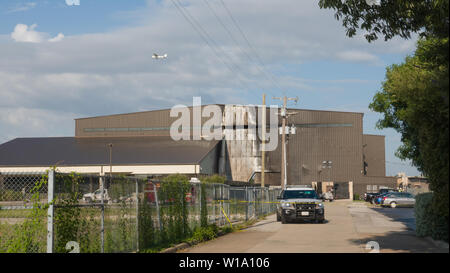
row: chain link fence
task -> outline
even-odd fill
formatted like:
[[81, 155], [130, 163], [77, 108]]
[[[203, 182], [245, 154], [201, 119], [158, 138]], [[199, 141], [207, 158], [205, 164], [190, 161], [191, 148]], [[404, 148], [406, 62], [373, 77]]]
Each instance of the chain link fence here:
[[0, 175], [0, 252], [16, 252], [37, 253], [46, 252], [47, 222], [46, 207], [48, 206], [47, 193], [47, 176], [43, 173], [35, 173], [21, 174], [8, 173]]
[[276, 212], [276, 199], [281, 190], [255, 187], [234, 187], [224, 184], [189, 182], [186, 177], [181, 176], [166, 180], [155, 180], [133, 177], [66, 174], [52, 172], [50, 176], [45, 173], [0, 174], [0, 252], [17, 252], [36, 253], [49, 252], [64, 253], [71, 252], [94, 253], [107, 253], [134, 252], [179, 243], [193, 234], [196, 229], [210, 225], [223, 226], [253, 219]]

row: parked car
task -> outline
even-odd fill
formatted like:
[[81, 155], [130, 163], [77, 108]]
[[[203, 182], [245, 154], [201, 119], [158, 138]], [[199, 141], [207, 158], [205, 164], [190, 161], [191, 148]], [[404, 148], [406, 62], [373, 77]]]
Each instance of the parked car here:
[[381, 201], [381, 206], [386, 206], [393, 208], [400, 207], [414, 207], [415, 203], [415, 197], [411, 193], [403, 192], [390, 192], [383, 197]]
[[381, 202], [386, 195], [390, 193], [388, 192], [384, 192], [386, 193], [379, 194], [374, 196], [372, 202], [372, 204], [381, 204]]
[[378, 193], [378, 192], [376, 193], [364, 193], [364, 201], [369, 202], [371, 202], [371, 200], [374, 196], [375, 195], [379, 194]]
[[[379, 192], [374, 194], [372, 193], [367, 193], [368, 197], [366, 198], [368, 199], [367, 201], [373, 204], [377, 204], [377, 200], [379, 201], [380, 196], [387, 193], [392, 192], [398, 192], [398, 190], [389, 188], [384, 188], [377, 191]], [[378, 203], [379, 205], [379, 202]]]
[[[87, 203], [97, 202], [101, 202], [102, 195], [100, 189], [99, 189], [94, 192], [85, 194], [83, 196], [83, 201]], [[105, 203], [107, 203], [111, 201], [111, 198], [109, 197], [108, 190], [106, 189], [104, 189], [103, 199]]]

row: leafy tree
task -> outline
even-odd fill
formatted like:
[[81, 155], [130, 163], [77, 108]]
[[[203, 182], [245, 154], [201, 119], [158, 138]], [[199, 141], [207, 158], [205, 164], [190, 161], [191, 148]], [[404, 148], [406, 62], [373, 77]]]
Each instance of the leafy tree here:
[[352, 37], [356, 34], [357, 28], [366, 32], [365, 37], [369, 42], [375, 40], [382, 35], [386, 41], [396, 36], [404, 38], [410, 38], [411, 34], [418, 32], [423, 36], [433, 35], [439, 38], [448, 37], [449, 27], [449, 0], [423, 0], [419, 1], [403, 0], [379, 0], [377, 4], [370, 5], [367, 0], [319, 0], [319, 8], [334, 9], [336, 20], [342, 19], [342, 24], [346, 28], [348, 37]]
[[[376, 4], [369, 5], [371, 1], [363, 0], [320, 0], [318, 5], [322, 8], [334, 9], [336, 19], [342, 19], [342, 25], [347, 29], [347, 36], [353, 37], [358, 29], [366, 32], [365, 37], [369, 43], [381, 36], [386, 40], [398, 36], [406, 39], [411, 37], [411, 33], [419, 33], [421, 37], [417, 44], [417, 48], [414, 55], [406, 58], [404, 63], [388, 67], [381, 91], [375, 95], [369, 107], [373, 110], [383, 114], [383, 118], [376, 123], [378, 128], [392, 128], [402, 134], [402, 144], [395, 154], [402, 159], [411, 159], [414, 165], [429, 178], [430, 188], [434, 191], [432, 203], [432, 211], [442, 218], [443, 225], [448, 227], [449, 207], [449, 154], [448, 146], [449, 136], [448, 132], [449, 112], [449, 77], [448, 73], [449, 57], [448, 53], [449, 15], [449, 0], [424, 0], [420, 1], [402, 0], [381, 0]], [[446, 233], [438, 236], [448, 241], [448, 228]]]
[[449, 110], [448, 106], [449, 82], [448, 65], [443, 64], [439, 59], [443, 57], [440, 53], [443, 49], [448, 50], [448, 39], [429, 38], [425, 40], [419, 40], [417, 49], [414, 56], [406, 58], [405, 62], [399, 65], [395, 64], [387, 68], [386, 79], [382, 86], [382, 90], [375, 95], [373, 101], [370, 105], [371, 109], [384, 115], [383, 119], [379, 120], [377, 124], [377, 128], [393, 128], [402, 135], [402, 145], [395, 154], [402, 159], [411, 159], [414, 165], [429, 178], [431, 189], [435, 191], [433, 206], [437, 212], [448, 220], [449, 210], [448, 206], [449, 196], [448, 180], [449, 176], [449, 152], [448, 148], [449, 132]]

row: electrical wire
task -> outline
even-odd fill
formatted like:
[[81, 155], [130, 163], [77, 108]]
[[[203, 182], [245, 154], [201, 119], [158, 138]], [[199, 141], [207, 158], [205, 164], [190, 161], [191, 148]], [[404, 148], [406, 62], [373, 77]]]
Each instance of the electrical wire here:
[[[262, 67], [265, 68], [266, 66], [257, 52], [252, 45], [244, 32], [237, 21], [234, 17], [231, 12], [226, 5], [223, 0], [220, 0], [221, 3], [234, 25], [238, 30], [250, 49], [256, 57], [256, 58]], [[284, 89], [282, 89], [276, 80], [272, 73], [269, 73], [270, 78], [271, 78], [273, 83], [283, 92], [283, 95], [286, 95]]]
[[[261, 69], [260, 65], [256, 63], [253, 59], [241, 46], [239, 42], [235, 37], [230, 30], [226, 25], [221, 19], [220, 17], [214, 10], [209, 3], [208, 0], [203, 0], [203, 1], [214, 16], [219, 23], [224, 29], [227, 33], [229, 37], [230, 37], [240, 50], [247, 58], [250, 62], [251, 63], [255, 64], [257, 68], [269, 81], [273, 81], [267, 74], [263, 69]], [[273, 96], [273, 93], [266, 88], [261, 86], [260, 85], [261, 89], [268, 91], [265, 93], [268, 93]]]
[[[195, 19], [188, 10], [184, 8], [178, 0], [170, 0], [173, 4], [183, 16], [186, 20], [194, 29], [200, 36], [207, 45], [213, 52], [216, 56], [232, 73], [237, 75], [240, 79], [241, 83], [249, 90], [251, 90], [250, 86], [246, 82], [242, 80], [242, 74], [235, 70], [241, 70], [236, 64], [234, 67], [223, 60], [220, 55], [220, 54], [228, 57], [231, 61], [227, 53], [222, 50], [206, 31]], [[221, 51], [221, 54], [217, 51]]]

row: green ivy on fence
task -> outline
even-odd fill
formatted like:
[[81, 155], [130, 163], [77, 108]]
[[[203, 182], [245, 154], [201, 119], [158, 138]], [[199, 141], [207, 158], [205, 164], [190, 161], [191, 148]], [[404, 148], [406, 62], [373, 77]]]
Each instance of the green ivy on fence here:
[[190, 235], [190, 231], [188, 221], [188, 211], [186, 199], [186, 195], [190, 189], [190, 184], [186, 176], [182, 175], [170, 175], [163, 179], [159, 193], [158, 192], [159, 198], [162, 204], [160, 212], [163, 230], [162, 229], [163, 237], [167, 243], [173, 243], [178, 242], [186, 238]]
[[[48, 207], [47, 203], [41, 205], [40, 198], [40, 191], [47, 185], [48, 175], [44, 174], [41, 178], [34, 186], [31, 191], [32, 195], [31, 200], [32, 208], [23, 223], [14, 225], [12, 233], [7, 236], [2, 235], [0, 247], [0, 252], [17, 253], [37, 253], [46, 251], [46, 214]], [[12, 228], [12, 226], [7, 226], [8, 230]]]
[[91, 253], [100, 252], [100, 246], [99, 229], [100, 223], [98, 213], [100, 209], [94, 208], [83, 208], [78, 206], [80, 198], [82, 198], [79, 187], [82, 181], [82, 177], [74, 173], [69, 175], [55, 173], [55, 189], [57, 189], [54, 202], [55, 207], [54, 212], [54, 235], [55, 241], [54, 248], [54, 252], [59, 253], [67, 253], [66, 244], [70, 241], [74, 241], [78, 243], [80, 248], [80, 253]]

